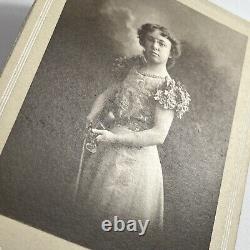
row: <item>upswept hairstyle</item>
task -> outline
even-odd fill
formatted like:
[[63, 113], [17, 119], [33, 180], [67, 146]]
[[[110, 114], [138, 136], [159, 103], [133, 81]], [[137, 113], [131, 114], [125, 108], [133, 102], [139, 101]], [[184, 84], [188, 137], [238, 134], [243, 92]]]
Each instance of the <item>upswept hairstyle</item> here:
[[145, 24], [143, 24], [137, 31], [138, 36], [140, 45], [144, 47], [146, 35], [149, 33], [156, 31], [154, 30], [158, 30], [161, 32], [161, 36], [168, 38], [168, 39], [171, 43], [171, 49], [170, 53], [171, 57], [169, 57], [166, 67], [169, 68], [173, 67], [177, 58], [180, 57], [181, 53], [181, 45], [179, 40], [165, 27], [157, 24], [147, 23]]

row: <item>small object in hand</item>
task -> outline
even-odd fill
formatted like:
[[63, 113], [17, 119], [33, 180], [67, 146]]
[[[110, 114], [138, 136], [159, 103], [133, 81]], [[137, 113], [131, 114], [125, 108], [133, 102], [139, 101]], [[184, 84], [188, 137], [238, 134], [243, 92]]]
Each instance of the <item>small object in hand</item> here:
[[96, 153], [96, 144], [94, 143], [86, 143], [86, 148], [89, 152], [94, 153]]
[[92, 153], [96, 153], [97, 144], [96, 142], [96, 138], [97, 134], [93, 133], [92, 128], [92, 123], [90, 123], [85, 134], [86, 138], [86, 144], [85, 146], [88, 151]]

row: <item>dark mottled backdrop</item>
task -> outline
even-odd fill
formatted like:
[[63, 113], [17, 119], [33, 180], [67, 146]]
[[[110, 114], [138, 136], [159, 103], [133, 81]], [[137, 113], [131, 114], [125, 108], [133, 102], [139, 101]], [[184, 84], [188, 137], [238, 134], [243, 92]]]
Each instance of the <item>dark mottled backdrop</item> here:
[[192, 97], [191, 111], [181, 120], [175, 120], [164, 146], [159, 148], [162, 160], [165, 188], [165, 202], [166, 212], [164, 248], [174, 250], [208, 250], [215, 215], [223, 169], [225, 161], [245, 50], [246, 37], [172, 0], [104, 1], [82, 0], [68, 0], [65, 8], [12, 131], [0, 159], [1, 172], [0, 203], [1, 213], [77, 243], [94, 247], [90, 239], [86, 244], [79, 222], [78, 230], [73, 231], [65, 218], [74, 212], [70, 207], [81, 150], [82, 138], [85, 117], [96, 95], [102, 91], [109, 83], [109, 73], [113, 57], [120, 54], [131, 55], [137, 51], [138, 47], [134, 28], [146, 22], [156, 22], [168, 26], [182, 42], [183, 53], [176, 65], [170, 72], [173, 77], [178, 77], [186, 86]]

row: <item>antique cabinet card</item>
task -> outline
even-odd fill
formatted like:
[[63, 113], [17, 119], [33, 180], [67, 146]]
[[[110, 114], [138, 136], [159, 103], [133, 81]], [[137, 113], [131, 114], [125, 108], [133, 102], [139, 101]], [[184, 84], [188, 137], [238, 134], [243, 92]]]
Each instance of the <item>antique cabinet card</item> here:
[[[101, 1], [79, 0], [36, 0], [14, 49], [2, 73], [0, 80], [0, 172], [0, 246], [4, 249], [197, 249], [234, 249], [250, 153], [249, 140], [250, 108], [248, 102], [250, 96], [249, 83], [249, 42], [250, 24], [205, 1], [182, 0], [178, 1], [106, 0]], [[97, 110], [103, 111], [96, 122], [93, 117]]]

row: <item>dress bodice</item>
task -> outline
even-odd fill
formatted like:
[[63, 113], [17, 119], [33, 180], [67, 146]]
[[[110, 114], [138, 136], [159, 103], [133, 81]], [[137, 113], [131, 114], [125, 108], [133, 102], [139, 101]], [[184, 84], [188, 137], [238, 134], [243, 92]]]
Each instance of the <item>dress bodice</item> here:
[[129, 72], [125, 79], [121, 82], [115, 95], [114, 106], [115, 124], [125, 126], [134, 131], [138, 131], [148, 129], [153, 126], [154, 115], [155, 105], [154, 95], [159, 87], [165, 82], [164, 78], [155, 78], [148, 76], [143, 75], [137, 71], [137, 70], [134, 66]]
[[181, 118], [185, 112], [189, 110], [190, 96], [181, 83], [169, 77], [159, 77], [140, 73], [141, 62], [140, 57], [128, 58], [130, 59], [123, 58], [119, 59], [115, 65], [115, 93], [112, 102], [114, 104], [112, 109], [115, 117], [115, 125], [120, 126], [118, 125], [124, 126], [134, 131], [139, 131], [152, 128], [154, 121], [154, 114], [156, 105], [158, 105], [165, 109], [171, 109], [175, 111], [178, 118]]

